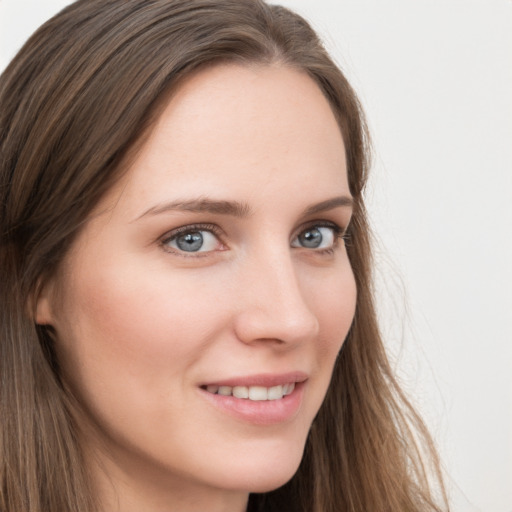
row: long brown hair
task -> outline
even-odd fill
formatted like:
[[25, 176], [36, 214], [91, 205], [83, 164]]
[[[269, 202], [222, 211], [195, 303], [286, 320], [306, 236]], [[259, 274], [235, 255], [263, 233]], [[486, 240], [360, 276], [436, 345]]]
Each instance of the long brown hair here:
[[33, 35], [6, 69], [0, 80], [0, 453], [0, 510], [7, 512], [90, 512], [97, 509], [81, 454], [73, 412], [76, 405], [63, 384], [49, 329], [35, 325], [31, 305], [44, 282], [57, 268], [94, 206], [127, 167], [126, 162], [147, 134], [163, 103], [184, 77], [203, 66], [225, 61], [291, 66], [309, 74], [326, 96], [339, 123], [346, 146], [350, 190], [356, 203], [348, 250], [358, 289], [356, 317], [336, 364], [328, 394], [311, 428], [300, 469], [288, 484], [272, 492], [250, 496], [249, 511], [337, 512], [342, 511], [441, 511], [428, 482], [433, 482], [444, 499], [438, 461], [430, 437], [394, 379], [381, 341], [372, 298], [370, 236], [362, 197], [368, 170], [368, 140], [362, 111], [354, 92], [307, 22], [287, 9], [255, 0], [79, 0], [50, 20]]

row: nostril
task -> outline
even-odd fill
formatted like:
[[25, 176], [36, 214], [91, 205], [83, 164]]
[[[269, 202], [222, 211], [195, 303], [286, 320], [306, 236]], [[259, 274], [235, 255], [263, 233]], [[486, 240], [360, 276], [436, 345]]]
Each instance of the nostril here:
[[319, 322], [315, 310], [311, 309], [307, 299], [311, 295], [304, 287], [294, 261], [287, 245], [285, 253], [274, 245], [265, 244], [263, 252], [255, 250], [240, 272], [238, 283], [240, 293], [238, 297], [235, 315], [235, 328], [238, 338], [246, 343], [257, 341], [261, 342], [272, 343], [277, 347], [297, 343], [317, 335], [319, 331]]
[[244, 343], [252, 343], [256, 342], [272, 344], [278, 347], [291, 346], [316, 337], [319, 331], [319, 323], [317, 318], [312, 312], [307, 310], [297, 311], [286, 310], [286, 308], [279, 307], [271, 307], [264, 309], [248, 309], [238, 314], [235, 320], [235, 329], [237, 337]]

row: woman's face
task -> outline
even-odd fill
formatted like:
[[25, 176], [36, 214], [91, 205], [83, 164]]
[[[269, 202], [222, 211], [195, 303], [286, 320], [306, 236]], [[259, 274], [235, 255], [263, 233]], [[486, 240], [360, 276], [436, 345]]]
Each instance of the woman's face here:
[[247, 67], [224, 65], [204, 70], [189, 78], [172, 97], [130, 170], [100, 204], [67, 255], [58, 277], [48, 285], [38, 303], [37, 321], [55, 327], [57, 352], [65, 379], [83, 407], [84, 444], [108, 474], [114, 488], [170, 489], [191, 498], [209, 490], [236, 493], [266, 491], [284, 484], [298, 468], [308, 431], [326, 393], [335, 361], [353, 319], [357, 291], [342, 237], [352, 214], [342, 136], [326, 99], [313, 81], [303, 73], [281, 66]]

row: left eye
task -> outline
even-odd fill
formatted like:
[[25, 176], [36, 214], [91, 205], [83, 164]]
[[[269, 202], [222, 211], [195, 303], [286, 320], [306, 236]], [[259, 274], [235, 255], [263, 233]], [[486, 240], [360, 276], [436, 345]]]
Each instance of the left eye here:
[[172, 249], [179, 251], [192, 253], [213, 251], [219, 245], [219, 241], [215, 235], [210, 231], [196, 229], [198, 230], [191, 230], [182, 232], [174, 235], [165, 241], [163, 244]]
[[335, 227], [323, 226], [313, 226], [301, 232], [291, 243], [292, 247], [299, 247], [313, 249], [325, 249], [333, 247], [335, 244], [337, 233]]

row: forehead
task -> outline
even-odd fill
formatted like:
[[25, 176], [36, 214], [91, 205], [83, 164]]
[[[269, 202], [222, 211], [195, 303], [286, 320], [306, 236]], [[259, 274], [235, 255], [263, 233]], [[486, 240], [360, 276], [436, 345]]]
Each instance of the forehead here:
[[344, 144], [341, 132], [328, 102], [315, 82], [304, 72], [280, 65], [243, 66], [232, 64], [224, 64], [199, 71], [183, 82], [162, 110], [150, 134], [122, 183], [123, 195], [137, 195], [135, 203], [144, 201], [147, 195], [161, 195], [154, 200], [166, 200], [169, 194], [234, 195], [233, 199], [271, 184], [278, 188], [305, 187], [322, 197], [332, 187], [348, 193]]

